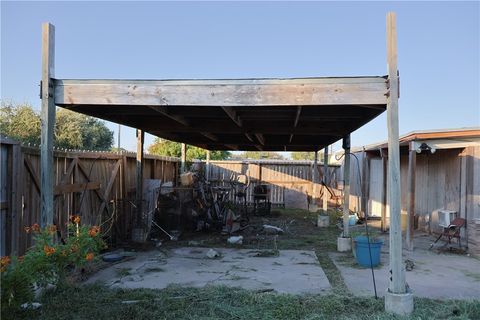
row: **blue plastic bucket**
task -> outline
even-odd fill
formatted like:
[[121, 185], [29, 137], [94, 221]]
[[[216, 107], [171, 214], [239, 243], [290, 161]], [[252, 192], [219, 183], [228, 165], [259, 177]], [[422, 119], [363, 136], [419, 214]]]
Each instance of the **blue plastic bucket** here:
[[[359, 265], [368, 268], [372, 266], [374, 267], [380, 265], [380, 260], [381, 248], [383, 244], [383, 239], [375, 242], [370, 242], [370, 251], [369, 248], [368, 238], [365, 236], [358, 236], [354, 238], [356, 255], [356, 259]], [[370, 254], [371, 256], [371, 265], [370, 262]]]
[[349, 215], [349, 225], [352, 226], [356, 225], [357, 220], [358, 220], [356, 215]]

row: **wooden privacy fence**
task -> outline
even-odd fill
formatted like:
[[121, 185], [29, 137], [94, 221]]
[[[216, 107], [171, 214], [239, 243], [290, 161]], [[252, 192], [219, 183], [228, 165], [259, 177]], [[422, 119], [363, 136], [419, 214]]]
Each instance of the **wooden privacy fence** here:
[[[73, 214], [80, 215], [83, 223], [102, 225], [102, 232], [107, 234], [114, 240], [125, 240], [130, 236], [135, 210], [135, 181], [136, 159], [134, 153], [124, 153], [120, 154], [103, 152], [63, 151], [56, 150], [54, 154], [54, 222], [63, 233], [69, 218]], [[13, 253], [22, 254], [32, 243], [31, 235], [24, 233], [24, 227], [40, 222], [40, 157], [38, 148], [27, 147], [2, 138], [1, 147], [1, 219], [2, 255]], [[159, 179], [163, 181], [176, 183], [176, 175], [179, 159], [147, 155], [144, 160], [143, 179]]]
[[[314, 188], [314, 183], [312, 182], [313, 168], [313, 161], [301, 161], [243, 160], [241, 161], [210, 161], [208, 179], [213, 185], [227, 185], [232, 174], [237, 175], [242, 174], [250, 177], [250, 186], [247, 190], [247, 202], [253, 202], [253, 187], [259, 184], [265, 184], [270, 185], [270, 200], [273, 205], [291, 207], [307, 207], [315, 189], [318, 197], [323, 191], [319, 183], [323, 178], [323, 165], [318, 164], [317, 169], [318, 171], [316, 184], [318, 188]], [[340, 167], [336, 165], [328, 165], [330, 181], [329, 185], [337, 190], [337, 170]], [[229, 196], [233, 197], [233, 193]]]

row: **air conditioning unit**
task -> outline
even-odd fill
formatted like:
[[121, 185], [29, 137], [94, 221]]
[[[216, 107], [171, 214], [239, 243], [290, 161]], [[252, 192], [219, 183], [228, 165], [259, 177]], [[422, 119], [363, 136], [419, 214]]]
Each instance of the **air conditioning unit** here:
[[456, 217], [457, 213], [456, 211], [446, 210], [438, 210], [438, 225], [444, 228], [448, 228], [450, 225], [451, 221], [453, 221]]

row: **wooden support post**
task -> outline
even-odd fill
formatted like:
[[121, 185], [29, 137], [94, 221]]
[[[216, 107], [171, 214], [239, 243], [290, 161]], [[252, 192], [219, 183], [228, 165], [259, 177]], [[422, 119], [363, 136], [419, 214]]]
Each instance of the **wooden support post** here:
[[137, 139], [136, 167], [136, 195], [137, 217], [137, 225], [141, 224], [142, 219], [142, 215], [143, 181], [143, 175], [144, 153], [144, 131], [137, 129], [136, 133]]
[[313, 209], [314, 207], [316, 212], [317, 200], [317, 186], [318, 178], [317, 180], [318, 170], [318, 152], [317, 149], [314, 153], [314, 160], [312, 170], [312, 195]]
[[408, 210], [408, 214], [406, 236], [406, 246], [408, 250], [413, 250], [414, 223], [415, 215], [415, 194], [416, 172], [416, 153], [415, 146], [414, 142], [410, 142], [409, 147], [409, 155], [408, 178], [407, 186], [408, 188], [408, 199], [407, 197], [408, 204], [407, 206]]
[[183, 143], [181, 145], [181, 172], [179, 173], [183, 173], [185, 172], [186, 158], [186, 145], [187, 144]]
[[[324, 150], [324, 183], [327, 187], [329, 184], [329, 176], [328, 159], [329, 155], [328, 150], [328, 145]], [[329, 193], [325, 186], [324, 188], [323, 195], [323, 211], [326, 212], [328, 211], [328, 201]]]
[[388, 195], [387, 186], [387, 174], [388, 176], [387, 168], [388, 158], [386, 150], [380, 149], [380, 153], [382, 158], [382, 197], [381, 218], [381, 228], [382, 232], [386, 232], [387, 230], [386, 215], [387, 217], [387, 193]]
[[40, 224], [42, 228], [53, 223], [54, 200], [53, 191], [54, 184], [53, 179], [54, 164], [53, 163], [53, 145], [54, 139], [55, 117], [54, 86], [53, 80], [54, 74], [54, 57], [55, 31], [54, 26], [45, 22], [42, 26], [42, 72], [41, 95], [42, 102], [41, 107], [41, 188], [41, 209]]
[[205, 177], [206, 181], [209, 181], [210, 169], [210, 150], [207, 150], [206, 155], [206, 160]]
[[368, 218], [368, 188], [369, 168], [368, 170], [369, 164], [369, 159], [367, 154], [364, 149], [362, 153], [362, 176], [361, 191], [362, 196], [361, 199], [361, 211], [363, 214], [363, 218]]
[[343, 213], [343, 237], [349, 237], [349, 217], [350, 213], [349, 209], [350, 187], [350, 134], [343, 138], [344, 160], [344, 190]]
[[389, 289], [391, 293], [398, 294], [403, 294], [406, 292], [405, 279], [405, 269], [402, 257], [401, 205], [400, 166], [399, 133], [398, 104], [399, 92], [399, 88], [397, 64], [397, 42], [396, 17], [394, 13], [388, 13], [387, 18], [387, 51], [388, 79], [389, 89], [387, 103], [388, 150], [388, 182], [387, 186], [389, 195], [390, 221], [390, 271], [391, 273]]

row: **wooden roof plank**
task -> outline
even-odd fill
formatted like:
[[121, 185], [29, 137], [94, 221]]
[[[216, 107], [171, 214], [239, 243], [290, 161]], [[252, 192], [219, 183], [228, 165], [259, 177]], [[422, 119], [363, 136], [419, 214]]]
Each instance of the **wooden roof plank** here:
[[211, 84], [201, 80], [184, 82], [176, 81], [150, 81], [138, 82], [131, 80], [99, 80], [95, 81], [79, 80], [58, 80], [54, 81], [55, 97], [55, 103], [60, 106], [75, 104], [82, 105], [92, 105], [173, 106], [177, 105], [188, 106], [287, 106], [352, 105], [385, 105], [387, 88], [385, 78], [374, 78], [369, 81], [362, 81], [358, 78], [335, 78], [335, 81], [315, 79], [288, 79], [272, 81], [251, 81], [233, 80]]

